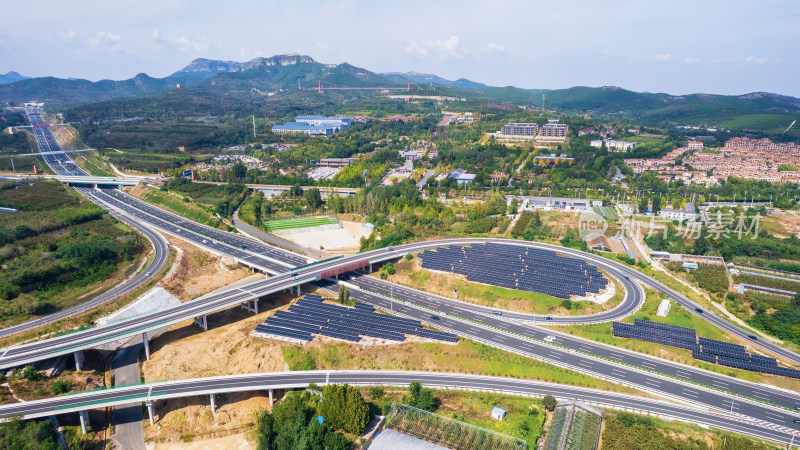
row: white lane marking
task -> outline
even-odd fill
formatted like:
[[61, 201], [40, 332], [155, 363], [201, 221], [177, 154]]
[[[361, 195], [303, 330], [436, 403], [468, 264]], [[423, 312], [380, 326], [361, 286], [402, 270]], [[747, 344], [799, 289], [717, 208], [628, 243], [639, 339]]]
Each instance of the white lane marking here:
[[685, 390], [683, 390], [683, 394], [694, 398], [698, 398], [697, 395], [690, 392], [688, 392]]

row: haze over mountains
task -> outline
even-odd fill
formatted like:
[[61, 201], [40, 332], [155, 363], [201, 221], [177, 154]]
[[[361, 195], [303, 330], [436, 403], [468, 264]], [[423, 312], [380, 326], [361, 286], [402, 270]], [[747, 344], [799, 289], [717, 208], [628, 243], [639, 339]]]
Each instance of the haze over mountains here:
[[[170, 92], [176, 89], [198, 89], [207, 100], [233, 91], [244, 96], [252, 93], [312, 91], [321, 80], [322, 86], [357, 87], [406, 86], [407, 80], [411, 80], [413, 94], [453, 95], [477, 101], [510, 103], [537, 107], [541, 105], [542, 93], [546, 93], [546, 108], [553, 109], [631, 115], [661, 119], [680, 117], [685, 120], [725, 120], [743, 114], [795, 115], [800, 113], [800, 99], [771, 93], [759, 92], [736, 96], [707, 94], [675, 95], [629, 91], [618, 87], [578, 87], [550, 90], [523, 89], [514, 87], [493, 87], [466, 79], [448, 80], [432, 74], [391, 72], [380, 74], [348, 64], [323, 64], [306, 55], [288, 54], [254, 59], [244, 62], [214, 60], [198, 58], [185, 67], [164, 78], [155, 78], [143, 73], [126, 80], [103, 80], [95, 82], [51, 77], [25, 78], [15, 72], [0, 76], [0, 80], [12, 80], [0, 85], [0, 101], [7, 106], [33, 100], [45, 101], [51, 105], [75, 105], [152, 94], [156, 102], [161, 92]], [[356, 91], [346, 91], [350, 95], [374, 95], [374, 91]], [[431, 86], [435, 88], [433, 92], [426, 90]], [[780, 123], [784, 117], [776, 117]]]

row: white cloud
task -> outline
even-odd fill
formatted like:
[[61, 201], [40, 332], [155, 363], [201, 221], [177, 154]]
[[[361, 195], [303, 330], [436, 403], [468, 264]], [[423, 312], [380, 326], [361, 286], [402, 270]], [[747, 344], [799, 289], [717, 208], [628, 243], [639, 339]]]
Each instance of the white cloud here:
[[766, 57], [759, 57], [749, 56], [744, 59], [745, 64], [763, 64], [769, 61], [770, 60]]
[[194, 38], [183, 36], [163, 36], [157, 28], [152, 33], [152, 37], [158, 47], [168, 46], [183, 53], [202, 53], [208, 51], [211, 47], [206, 38], [198, 34], [196, 34]]
[[74, 42], [77, 37], [77, 35], [76, 31], [72, 30], [71, 30], [61, 34], [61, 38], [66, 42]]
[[493, 42], [491, 42], [480, 48], [482, 54], [497, 53], [501, 53], [505, 51], [505, 44], [500, 44]]
[[763, 64], [769, 62], [769, 57], [763, 57], [749, 56], [747, 57], [729, 57], [717, 58], [712, 61], [715, 65], [716, 64], [742, 63], [750, 65], [758, 65]]
[[669, 61], [672, 59], [672, 55], [670, 54], [656, 54], [653, 58], [659, 61]]
[[686, 57], [684, 60], [685, 63], [690, 64], [696, 64], [701, 62], [701, 59], [699, 58]]
[[458, 36], [454, 35], [444, 40], [438, 39], [434, 41], [423, 41], [419, 42], [413, 41], [406, 46], [406, 52], [425, 58], [431, 56], [436, 56], [443, 59], [452, 57], [456, 58], [461, 57], [468, 53], [468, 49], [461, 44]]
[[118, 52], [123, 49], [122, 38], [120, 35], [105, 31], [101, 31], [93, 38], [89, 38], [88, 41], [91, 47], [95, 49], [112, 51], [113, 52]]

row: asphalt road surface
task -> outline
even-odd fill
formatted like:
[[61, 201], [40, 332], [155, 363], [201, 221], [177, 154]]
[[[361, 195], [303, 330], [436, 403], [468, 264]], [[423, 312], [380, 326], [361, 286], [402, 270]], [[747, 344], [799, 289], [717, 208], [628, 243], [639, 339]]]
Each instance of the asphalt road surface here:
[[157, 401], [188, 396], [272, 389], [290, 389], [307, 387], [312, 382], [322, 386], [328, 383], [347, 383], [353, 385], [373, 385], [406, 386], [415, 380], [429, 387], [491, 391], [518, 395], [537, 396], [552, 395], [559, 399], [577, 399], [602, 406], [649, 413], [744, 434], [787, 445], [793, 438], [785, 429], [757, 421], [749, 420], [736, 415], [708, 412], [690, 406], [670, 403], [623, 394], [545, 382], [473, 375], [421, 372], [371, 371], [303, 371], [237, 375], [156, 383], [69, 395], [34, 401], [0, 406], [0, 418], [17, 414], [32, 418], [147, 400]]

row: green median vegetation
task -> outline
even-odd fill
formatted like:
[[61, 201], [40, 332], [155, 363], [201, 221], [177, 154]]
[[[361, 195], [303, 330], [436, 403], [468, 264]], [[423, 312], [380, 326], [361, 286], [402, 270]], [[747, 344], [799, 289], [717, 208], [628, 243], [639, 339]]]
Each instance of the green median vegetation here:
[[461, 339], [454, 345], [431, 343], [405, 343], [388, 346], [369, 346], [363, 347], [342, 343], [323, 343], [315, 340], [302, 347], [296, 346], [286, 346], [283, 351], [284, 359], [290, 370], [336, 370], [360, 369], [367, 370], [416, 370], [473, 374], [537, 380], [602, 389], [618, 392], [633, 393], [638, 391], [546, 363], [470, 340]]

